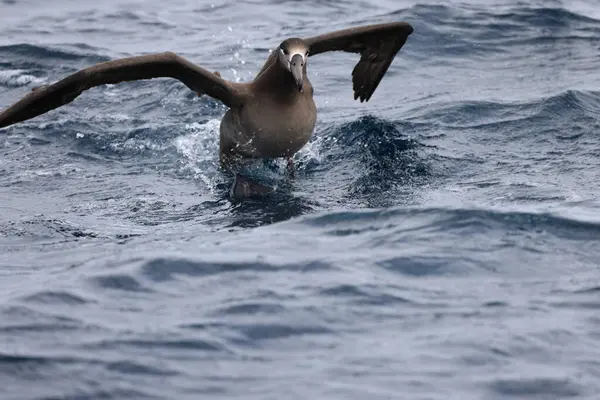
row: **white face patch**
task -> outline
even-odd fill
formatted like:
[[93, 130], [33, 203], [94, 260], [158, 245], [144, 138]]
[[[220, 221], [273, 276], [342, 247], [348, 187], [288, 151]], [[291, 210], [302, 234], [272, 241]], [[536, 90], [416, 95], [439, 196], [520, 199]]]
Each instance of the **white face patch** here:
[[291, 70], [291, 59], [296, 55], [300, 55], [302, 58], [302, 63], [306, 63], [307, 50], [303, 47], [292, 47], [291, 49], [290, 47], [290, 52], [286, 55], [282, 48], [281, 50], [280, 48], [281, 58], [282, 64], [284, 65], [286, 69]]
[[300, 55], [302, 58], [303, 62], [305, 62], [305, 53], [301, 52], [297, 52], [290, 55], [290, 60], [296, 55]]
[[306, 48], [305, 48], [301, 46], [297, 46], [299, 47], [294, 47], [290, 48], [290, 55], [289, 59], [291, 60], [291, 58], [295, 55], [301, 55], [303, 62], [305, 62], [306, 54]]
[[307, 51], [305, 49], [299, 48], [292, 48], [290, 52], [286, 55], [283, 50], [284, 49], [280, 49], [281, 54], [282, 54], [287, 61], [290, 62], [294, 55], [300, 55], [304, 63], [306, 60], [306, 55]]

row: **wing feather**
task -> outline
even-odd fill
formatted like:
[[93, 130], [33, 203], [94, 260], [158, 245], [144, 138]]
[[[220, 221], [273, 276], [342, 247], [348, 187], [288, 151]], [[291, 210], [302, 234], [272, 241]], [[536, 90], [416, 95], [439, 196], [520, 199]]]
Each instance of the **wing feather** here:
[[198, 93], [204, 93], [222, 102], [229, 107], [236, 105], [241, 101], [242, 90], [240, 85], [229, 82], [203, 68], [196, 65], [172, 52], [154, 54], [124, 58], [97, 64], [74, 73], [55, 83], [35, 89], [25, 96], [19, 101], [0, 113], [0, 128], [33, 118], [72, 101], [84, 91], [96, 86], [107, 84], [115, 84], [121, 82], [165, 77], [178, 79], [192, 90]]
[[329, 51], [341, 51], [359, 53], [361, 57], [352, 72], [354, 99], [360, 99], [361, 102], [369, 100], [381, 81], [399, 50], [403, 47], [413, 30], [412, 26], [405, 22], [388, 23], [369, 25], [336, 31], [304, 39], [309, 47], [309, 57]]

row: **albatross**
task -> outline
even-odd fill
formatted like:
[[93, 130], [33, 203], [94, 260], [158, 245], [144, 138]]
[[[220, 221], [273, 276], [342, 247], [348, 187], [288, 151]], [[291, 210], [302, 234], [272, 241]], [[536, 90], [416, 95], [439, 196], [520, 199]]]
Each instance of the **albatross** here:
[[0, 113], [0, 129], [30, 119], [73, 101], [84, 91], [97, 86], [139, 80], [158, 78], [173, 78], [180, 81], [199, 96], [207, 95], [221, 102], [228, 108], [220, 122], [219, 155], [220, 165], [234, 174], [236, 178], [231, 189], [232, 197], [240, 197], [268, 193], [270, 189], [240, 176], [236, 171], [245, 162], [261, 159], [287, 158], [287, 168], [293, 176], [294, 168], [292, 158], [310, 139], [316, 124], [317, 110], [313, 98], [313, 87], [307, 75], [307, 58], [326, 52], [339, 51], [361, 54], [352, 72], [354, 100], [369, 101], [395, 57], [413, 31], [413, 27], [407, 22], [392, 22], [354, 27], [305, 38], [292, 37], [284, 40], [271, 53], [261, 69], [252, 81], [243, 83], [232, 82], [222, 78], [220, 73], [207, 70], [172, 52], [166, 52], [123, 58], [100, 63], [80, 70], [55, 83], [35, 88], [20, 100]]

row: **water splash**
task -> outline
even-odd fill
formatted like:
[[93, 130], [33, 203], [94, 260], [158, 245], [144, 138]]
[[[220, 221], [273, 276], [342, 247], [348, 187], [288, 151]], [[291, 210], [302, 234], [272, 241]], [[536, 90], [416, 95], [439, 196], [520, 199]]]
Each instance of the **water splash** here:
[[33, 75], [26, 73], [28, 71], [17, 69], [9, 69], [7, 70], [0, 70], [0, 85], [11, 87], [18, 87], [25, 86], [32, 83], [39, 84], [45, 83], [46, 79], [37, 77]]
[[173, 141], [174, 146], [182, 157], [179, 161], [181, 172], [191, 172], [194, 179], [200, 179], [214, 194], [214, 189], [217, 182], [216, 178], [218, 165], [218, 143], [220, 120], [216, 119], [212, 119], [204, 123], [197, 123], [185, 124], [184, 129], [190, 133], [176, 137]]

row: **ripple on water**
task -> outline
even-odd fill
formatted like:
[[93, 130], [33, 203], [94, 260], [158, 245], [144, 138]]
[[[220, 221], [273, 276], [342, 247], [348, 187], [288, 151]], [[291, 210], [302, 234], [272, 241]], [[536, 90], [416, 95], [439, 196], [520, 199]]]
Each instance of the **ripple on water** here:
[[[96, 327], [87, 325], [81, 320], [59, 314], [59, 309], [51, 313], [52, 305], [48, 310], [44, 311], [32, 307], [39, 304], [37, 299], [32, 302], [25, 298], [25, 302], [31, 303], [29, 306], [19, 305], [0, 307], [0, 335], [7, 334], [7, 340], [15, 335], [35, 335], [42, 332], [59, 332], [76, 331], [84, 329], [96, 329]], [[71, 304], [65, 304], [55, 303], [54, 306], [67, 305]]]
[[462, 270], [463, 274], [474, 268], [467, 266], [471, 263], [461, 257], [457, 257], [453, 262], [452, 257], [445, 255], [443, 256], [404, 256], [394, 257], [377, 262], [380, 266], [391, 271], [405, 275], [414, 277], [441, 276], [455, 273]]
[[74, 306], [86, 304], [93, 301], [80, 296], [64, 291], [42, 291], [22, 298], [23, 301], [27, 303], [52, 304], [61, 305], [69, 305]]
[[236, 315], [242, 315], [240, 316], [249, 315], [282, 315], [286, 309], [282, 304], [277, 304], [265, 302], [258, 302], [246, 301], [239, 304], [224, 306], [214, 311], [213, 316]]
[[232, 328], [242, 335], [248, 344], [254, 346], [263, 341], [290, 339], [300, 337], [318, 335], [334, 335], [336, 332], [325, 326], [293, 324], [284, 324], [272, 323], [270, 324], [256, 323], [241, 325], [233, 325]]
[[147, 287], [134, 277], [130, 275], [122, 274], [106, 274], [108, 275], [97, 276], [90, 278], [90, 281], [98, 287], [102, 289], [131, 292], [146, 293], [150, 293], [154, 291], [151, 288]]
[[49, 357], [11, 354], [0, 352], [0, 371], [12, 376], [21, 378], [25, 375], [43, 377], [44, 370], [50, 370], [57, 366], [67, 366], [79, 364], [87, 364], [86, 360], [72, 357]]
[[491, 381], [488, 386], [493, 393], [502, 397], [499, 398], [516, 398], [518, 399], [535, 397], [536, 398], [572, 398], [580, 396], [583, 394], [581, 386], [576, 383], [570, 378], [566, 377], [562, 378], [536, 378], [517, 377], [513, 378], [507, 378]]
[[330, 268], [329, 264], [322, 262], [313, 262], [305, 263], [276, 265], [265, 262], [247, 262], [199, 261], [171, 258], [157, 258], [145, 262], [141, 267], [141, 274], [156, 282], [161, 282], [174, 279], [176, 275], [191, 276], [205, 276], [244, 272], [272, 272], [272, 273], [284, 271], [320, 271]]
[[107, 340], [95, 343], [90, 343], [83, 346], [88, 349], [126, 350], [129, 349], [140, 350], [144, 352], [152, 350], [162, 350], [177, 353], [184, 355], [186, 351], [215, 352], [228, 352], [227, 347], [216, 341], [205, 338], [192, 338], [182, 337], [172, 338], [171, 337], [162, 339], [158, 338], [153, 340], [149, 339], [133, 339]]
[[167, 377], [179, 375], [181, 372], [163, 367], [157, 367], [128, 360], [123, 360], [121, 361], [111, 362], [106, 364], [106, 368], [111, 371], [114, 371], [120, 374], [149, 375], [159, 377]]
[[350, 284], [341, 284], [319, 290], [319, 295], [351, 302], [356, 305], [380, 306], [384, 305], [405, 306], [409, 308], [417, 303], [407, 297], [396, 294], [386, 293], [382, 287], [367, 287]]

